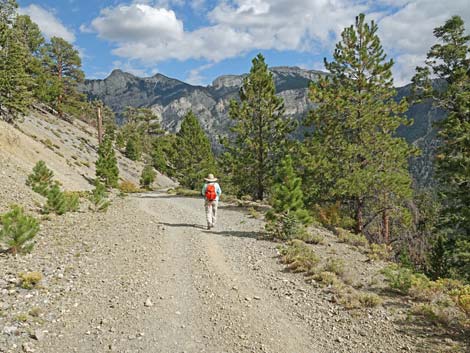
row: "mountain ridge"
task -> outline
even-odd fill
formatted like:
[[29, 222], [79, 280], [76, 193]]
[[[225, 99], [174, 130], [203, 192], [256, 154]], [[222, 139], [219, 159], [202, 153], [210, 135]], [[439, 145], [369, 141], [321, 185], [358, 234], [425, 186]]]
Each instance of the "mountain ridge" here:
[[[228, 115], [230, 99], [238, 99], [239, 90], [247, 73], [239, 75], [226, 74], [215, 78], [210, 85], [204, 86], [193, 85], [158, 73], [150, 77], [141, 78], [116, 68], [107, 78], [96, 80], [86, 80], [80, 89], [91, 99], [100, 99], [117, 113], [118, 118], [122, 121], [122, 113], [126, 106], [143, 107], [152, 109], [156, 115], [160, 117], [162, 127], [169, 132], [177, 132], [187, 111], [192, 110], [198, 118], [202, 127], [208, 135], [216, 152], [220, 151], [219, 136], [229, 135], [231, 123]], [[429, 101], [411, 106], [406, 116], [414, 121], [414, 125], [400, 127], [397, 134], [410, 142], [423, 149], [423, 154], [413, 160], [412, 170], [419, 183], [428, 184], [432, 174], [432, 156], [437, 145], [437, 140], [433, 124], [444, 117], [444, 113], [433, 108]], [[269, 68], [272, 73], [278, 95], [284, 99], [285, 107], [285, 115], [300, 120], [315, 106], [308, 99], [308, 87], [311, 82], [329, 73], [316, 70], [308, 70], [293, 66], [279, 66]], [[410, 85], [397, 87], [397, 100], [410, 95]], [[302, 130], [298, 130], [295, 136], [302, 136]]]

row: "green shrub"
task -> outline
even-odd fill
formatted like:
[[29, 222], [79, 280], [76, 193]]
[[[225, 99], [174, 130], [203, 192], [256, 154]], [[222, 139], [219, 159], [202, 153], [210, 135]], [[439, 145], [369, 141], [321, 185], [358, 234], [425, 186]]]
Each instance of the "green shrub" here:
[[390, 245], [384, 244], [379, 244], [371, 243], [367, 253], [367, 255], [370, 260], [377, 261], [381, 260], [384, 261], [390, 260], [390, 259], [392, 255], [392, 250]]
[[382, 298], [376, 294], [374, 293], [359, 293], [358, 296], [359, 301], [363, 307], [368, 307], [370, 308], [378, 306], [382, 303]]
[[321, 271], [323, 272], [316, 273], [311, 276], [310, 279], [328, 286], [336, 285], [340, 283], [340, 282], [335, 273], [330, 272], [326, 271]]
[[33, 169], [32, 174], [29, 175], [26, 181], [26, 185], [30, 186], [33, 190], [41, 195], [46, 197], [48, 192], [51, 187], [53, 183], [52, 179], [53, 177], [53, 172], [49, 169], [47, 167], [43, 160], [37, 162]]
[[30, 252], [33, 247], [32, 239], [35, 237], [39, 230], [39, 222], [33, 217], [24, 214], [24, 212], [22, 208], [18, 206], [12, 206], [11, 211], [1, 216], [0, 219], [2, 227], [0, 231], [0, 240], [5, 240], [8, 247], [9, 247], [8, 251], [13, 254]]
[[177, 187], [177, 188], [172, 191], [173, 190], [169, 190], [168, 194], [174, 194], [179, 196], [192, 197], [200, 197], [201, 195], [201, 191], [199, 190], [192, 190], [182, 187]]
[[110, 202], [108, 199], [108, 194], [105, 186], [97, 179], [95, 182], [95, 187], [90, 196], [89, 199], [92, 205], [92, 209], [96, 212], [105, 212], [108, 208], [110, 204]]
[[281, 258], [281, 262], [287, 265], [288, 269], [297, 272], [311, 272], [318, 263], [319, 259], [311, 247], [310, 248], [307, 244], [300, 240], [293, 240], [285, 246], [284, 246], [279, 249]]
[[249, 207], [251, 208], [248, 208], [248, 212], [251, 216], [252, 218], [256, 219], [260, 219], [262, 216], [262, 214], [253, 207]]
[[280, 240], [285, 240], [302, 239], [306, 237], [305, 233], [306, 231], [305, 226], [301, 222], [295, 215], [287, 212], [281, 214], [277, 214], [273, 216], [268, 216], [268, 221], [265, 227], [268, 234], [268, 238]]
[[403, 268], [394, 264], [389, 266], [382, 270], [382, 273], [385, 277], [389, 284], [390, 288], [391, 288], [403, 294], [408, 294], [415, 280], [415, 275], [414, 277], [413, 271], [407, 268]]
[[76, 212], [79, 210], [80, 202], [80, 198], [79, 193], [75, 192], [64, 192], [64, 196], [66, 200], [67, 210], [67, 212]]
[[140, 182], [140, 186], [145, 189], [150, 190], [152, 185], [154, 182], [156, 178], [156, 174], [154, 168], [150, 165], [147, 164], [143, 169], [141, 175]]
[[344, 274], [345, 270], [344, 260], [343, 260], [339, 258], [328, 258], [324, 266], [324, 271], [329, 272], [335, 273], [336, 275], [341, 276]]
[[302, 240], [306, 243], [311, 244], [323, 244], [325, 240], [325, 238], [322, 234], [318, 233], [311, 232], [311, 231], [306, 230], [302, 232], [301, 232], [296, 235], [296, 239]]
[[355, 246], [366, 246], [368, 243], [368, 241], [363, 234], [354, 234], [346, 230], [337, 227], [336, 231], [338, 232], [338, 236], [339, 242], [346, 243]]

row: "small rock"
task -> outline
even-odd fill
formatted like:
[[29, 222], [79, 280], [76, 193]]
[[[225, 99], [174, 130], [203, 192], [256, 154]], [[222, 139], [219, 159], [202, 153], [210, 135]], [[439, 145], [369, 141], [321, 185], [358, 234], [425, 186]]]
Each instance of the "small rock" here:
[[42, 341], [44, 339], [45, 335], [44, 331], [40, 330], [37, 330], [30, 336], [34, 339], [38, 341]]
[[444, 341], [447, 345], [451, 346], [455, 345], [455, 342], [450, 338], [445, 338]]
[[23, 343], [22, 348], [25, 353], [34, 353], [35, 351], [29, 343]]
[[257, 300], [261, 300], [262, 299], [258, 296], [254, 296], [253, 299]]
[[3, 330], [3, 332], [7, 335], [15, 335], [17, 332], [18, 328], [14, 326], [5, 326]]
[[150, 298], [147, 298], [147, 299], [144, 304], [146, 307], [152, 307], [153, 305], [153, 303]]

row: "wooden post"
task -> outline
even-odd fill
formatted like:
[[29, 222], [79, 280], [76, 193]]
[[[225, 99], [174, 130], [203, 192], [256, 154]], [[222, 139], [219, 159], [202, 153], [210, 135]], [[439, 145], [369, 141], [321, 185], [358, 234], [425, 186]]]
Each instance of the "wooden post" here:
[[98, 129], [98, 140], [99, 144], [101, 144], [103, 139], [103, 130], [102, 121], [101, 108], [99, 105], [97, 108], [97, 113], [98, 121], [97, 125]]

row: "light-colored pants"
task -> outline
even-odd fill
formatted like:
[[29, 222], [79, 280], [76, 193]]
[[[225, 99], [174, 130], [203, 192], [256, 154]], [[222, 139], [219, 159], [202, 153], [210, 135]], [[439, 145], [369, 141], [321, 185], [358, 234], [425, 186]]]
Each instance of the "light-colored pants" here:
[[216, 224], [217, 214], [218, 205], [218, 201], [205, 201], [205, 205], [206, 217], [208, 226], [213, 226]]

